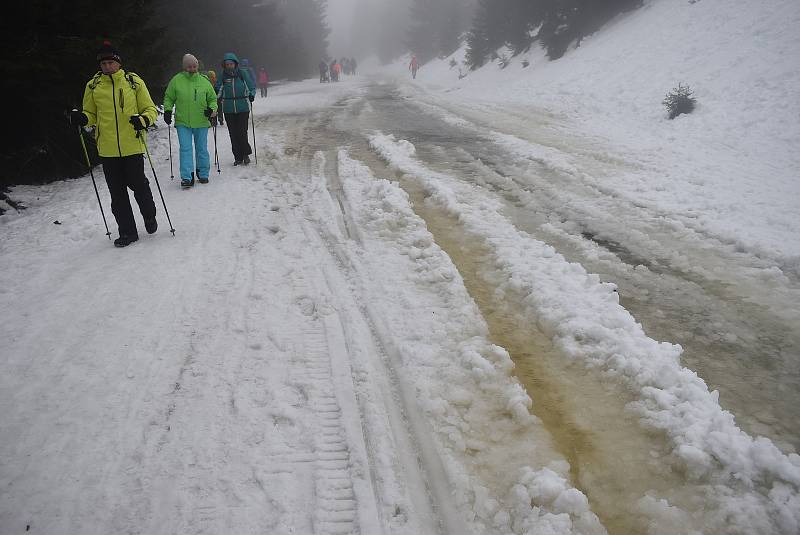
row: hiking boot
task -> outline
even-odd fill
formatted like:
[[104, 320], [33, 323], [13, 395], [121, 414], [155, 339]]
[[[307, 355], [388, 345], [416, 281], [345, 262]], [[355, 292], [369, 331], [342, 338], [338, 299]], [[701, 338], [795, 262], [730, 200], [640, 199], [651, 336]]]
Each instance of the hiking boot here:
[[245, 156], [242, 162], [243, 165], [249, 165], [251, 161], [249, 157], [250, 156]]
[[182, 179], [180, 184], [183, 189], [187, 189], [192, 187], [194, 185], [194, 181], [193, 177], [190, 181], [190, 179]]
[[198, 180], [200, 184], [207, 184], [209, 181], [210, 180], [206, 177], [200, 177]]
[[119, 248], [128, 246], [139, 239], [138, 235], [120, 235], [118, 239], [114, 240], [114, 246]]
[[156, 232], [158, 227], [157, 221], [155, 217], [156, 216], [153, 217], [145, 220], [145, 228], [148, 234], [152, 234]]
[[243, 161], [241, 160], [235, 160], [233, 165], [236, 166], [242, 165], [243, 163]]

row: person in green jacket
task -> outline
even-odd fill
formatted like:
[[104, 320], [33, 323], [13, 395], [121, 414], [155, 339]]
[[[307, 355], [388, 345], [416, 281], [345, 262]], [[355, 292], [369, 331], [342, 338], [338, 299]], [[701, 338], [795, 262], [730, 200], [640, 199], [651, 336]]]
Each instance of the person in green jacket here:
[[199, 63], [196, 57], [191, 54], [185, 54], [182, 61], [183, 71], [172, 78], [167, 87], [163, 101], [165, 122], [169, 125], [172, 121], [173, 106], [175, 110], [175, 121], [180, 147], [180, 164], [181, 186], [186, 188], [194, 185], [195, 171], [201, 185], [209, 182], [210, 161], [207, 147], [208, 129], [216, 120], [218, 103], [216, 92], [206, 76], [198, 72]]
[[121, 69], [121, 54], [107, 41], [98, 51], [96, 58], [101, 70], [86, 85], [83, 98], [83, 111], [73, 110], [70, 115], [70, 121], [75, 126], [96, 126], [95, 135], [98, 149], [111, 199], [111, 207], [118, 226], [119, 238], [113, 242], [116, 247], [124, 247], [138, 240], [138, 232], [127, 189], [133, 191], [148, 233], [152, 234], [157, 231], [156, 209], [149, 183], [144, 173], [144, 146], [141, 132], [154, 122], [157, 116], [157, 109], [143, 80], [136, 74]]

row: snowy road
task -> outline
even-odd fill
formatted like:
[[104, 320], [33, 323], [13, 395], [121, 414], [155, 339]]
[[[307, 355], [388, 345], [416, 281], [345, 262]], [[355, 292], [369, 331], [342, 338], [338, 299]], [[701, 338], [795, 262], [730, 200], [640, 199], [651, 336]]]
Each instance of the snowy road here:
[[159, 232], [124, 250], [114, 250], [102, 237], [88, 178], [13, 191], [30, 209], [1, 218], [0, 269], [3, 353], [0, 369], [0, 533], [235, 533], [461, 534], [466, 533], [791, 533], [800, 523], [800, 464], [796, 406], [800, 406], [800, 283], [777, 259], [743, 250], [695, 224], [686, 214], [667, 213], [605, 185], [603, 177], [649, 171], [642, 162], [562, 131], [542, 114], [456, 106], [394, 80], [363, 78], [328, 86], [308, 82], [277, 87], [266, 101], [257, 100], [258, 166], [231, 168], [225, 130], [219, 132], [222, 174], [187, 192], [170, 183], [165, 129], [152, 134], [151, 147], [177, 234], [173, 239], [162, 216]]

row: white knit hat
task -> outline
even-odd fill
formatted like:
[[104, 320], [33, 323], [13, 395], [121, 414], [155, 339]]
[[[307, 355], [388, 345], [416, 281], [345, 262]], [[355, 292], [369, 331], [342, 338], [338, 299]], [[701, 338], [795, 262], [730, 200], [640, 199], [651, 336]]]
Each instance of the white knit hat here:
[[184, 69], [192, 65], [197, 66], [199, 66], [199, 62], [195, 56], [191, 54], [188, 53], [183, 56], [182, 63], [182, 65]]

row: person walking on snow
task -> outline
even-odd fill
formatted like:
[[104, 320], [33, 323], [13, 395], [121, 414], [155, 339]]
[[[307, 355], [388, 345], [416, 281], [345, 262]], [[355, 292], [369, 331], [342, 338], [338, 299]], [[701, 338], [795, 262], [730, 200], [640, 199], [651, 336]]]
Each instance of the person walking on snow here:
[[242, 71], [246, 73], [249, 76], [252, 86], [256, 86], [256, 79], [257, 81], [256, 74], [254, 68], [250, 64], [249, 59], [245, 58], [241, 60], [241, 67]]
[[267, 98], [268, 89], [269, 77], [267, 72], [264, 67], [260, 67], [258, 75], [258, 85], [260, 89], [261, 93], [261, 97]]
[[331, 82], [336, 82], [338, 81], [337, 76], [337, 60], [333, 59], [330, 64], [329, 68], [330, 78]]
[[412, 72], [412, 76], [415, 80], [419, 64], [416, 55], [412, 55], [411, 62], [410, 60], [409, 68]]
[[73, 110], [70, 115], [70, 121], [73, 126], [96, 126], [95, 134], [97, 147], [111, 199], [111, 208], [118, 226], [119, 238], [113, 241], [116, 247], [124, 247], [138, 240], [138, 232], [127, 189], [132, 189], [147, 231], [150, 235], [157, 231], [156, 208], [148, 180], [144, 173], [144, 147], [142, 132], [156, 120], [158, 112], [143, 80], [133, 72], [121, 70], [122, 60], [119, 52], [107, 40], [98, 51], [96, 58], [101, 70], [86, 84], [81, 111]]
[[240, 69], [238, 57], [233, 53], [227, 53], [224, 57], [223, 65], [224, 69], [217, 82], [216, 91], [222, 102], [222, 111], [227, 122], [234, 158], [234, 166], [250, 164], [249, 154], [253, 153], [248, 138], [248, 125], [250, 109], [249, 104], [255, 100], [255, 90], [254, 83], [246, 73]]
[[321, 60], [318, 66], [320, 75], [320, 83], [324, 83], [330, 81], [328, 74], [328, 65], [325, 60]]
[[207, 145], [208, 129], [216, 119], [218, 105], [216, 92], [206, 76], [198, 72], [199, 63], [196, 57], [191, 54], [185, 54], [182, 60], [183, 72], [176, 74], [169, 83], [163, 99], [165, 122], [169, 125], [172, 121], [173, 106], [175, 110], [175, 121], [180, 147], [180, 166], [181, 186], [185, 188], [194, 186], [195, 176], [202, 185], [209, 182], [210, 161]]

